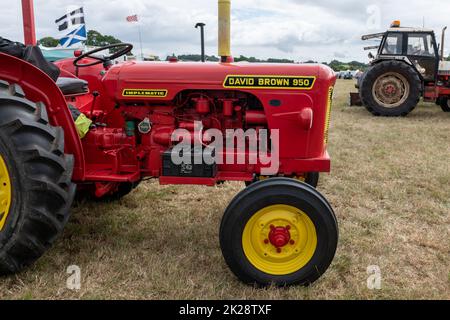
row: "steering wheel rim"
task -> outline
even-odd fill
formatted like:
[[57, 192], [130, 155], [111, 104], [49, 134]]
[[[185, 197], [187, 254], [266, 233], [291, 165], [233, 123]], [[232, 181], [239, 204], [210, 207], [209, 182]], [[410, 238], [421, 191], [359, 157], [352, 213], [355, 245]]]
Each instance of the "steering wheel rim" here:
[[[87, 52], [83, 54], [78, 57], [73, 61], [73, 65], [78, 68], [87, 67], [93, 66], [101, 63], [105, 63], [112, 60], [116, 59], [132, 51], [134, 45], [127, 43], [120, 43], [116, 44], [113, 44], [95, 49]], [[113, 48], [124, 48], [117, 52], [103, 58], [94, 56], [91, 55], [106, 50]], [[96, 61], [84, 64], [79, 64], [78, 62], [85, 58], [90, 58], [96, 60]]]

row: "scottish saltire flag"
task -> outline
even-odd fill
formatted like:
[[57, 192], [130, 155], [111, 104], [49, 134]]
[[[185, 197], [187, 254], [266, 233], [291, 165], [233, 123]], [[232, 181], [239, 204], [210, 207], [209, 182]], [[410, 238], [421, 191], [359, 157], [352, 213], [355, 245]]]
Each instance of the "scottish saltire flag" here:
[[87, 39], [87, 33], [85, 24], [85, 20], [83, 7], [69, 12], [65, 15], [55, 21], [58, 27], [60, 34], [60, 40], [59, 47], [66, 48], [74, 47], [79, 46]]

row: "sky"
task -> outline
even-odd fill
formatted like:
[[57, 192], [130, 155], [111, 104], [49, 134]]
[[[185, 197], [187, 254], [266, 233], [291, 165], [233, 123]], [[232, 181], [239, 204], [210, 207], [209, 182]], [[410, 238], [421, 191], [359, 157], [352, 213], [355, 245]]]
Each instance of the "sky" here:
[[[398, 0], [394, 1], [386, 0], [371, 1], [353, 0], [232, 0], [232, 52], [234, 56], [242, 55], [260, 58], [286, 58], [298, 61], [312, 60], [322, 62], [328, 62], [332, 60], [368, 62], [367, 53], [362, 48], [377, 43], [360, 41], [361, 35], [384, 31], [393, 20], [401, 20], [403, 26], [423, 27], [434, 29], [440, 43], [441, 31], [446, 24], [450, 24], [450, 4], [448, 0]], [[170, 54], [200, 53], [200, 41], [199, 30], [194, 28], [197, 22], [206, 22], [206, 54], [217, 55], [217, 0], [172, 0], [166, 1], [142, 0], [34, 0], [37, 32], [38, 39], [47, 36], [57, 37], [58, 32], [54, 21], [65, 14], [68, 6], [84, 6], [87, 28], [117, 37], [124, 42], [129, 42], [135, 45], [135, 54], [140, 51], [138, 24], [125, 21], [128, 15], [138, 14], [142, 36], [144, 53], [165, 57]], [[23, 42], [23, 36], [20, 0], [0, 0], [2, 22], [0, 26], [0, 37]], [[450, 35], [445, 46], [448, 55], [450, 52]]]

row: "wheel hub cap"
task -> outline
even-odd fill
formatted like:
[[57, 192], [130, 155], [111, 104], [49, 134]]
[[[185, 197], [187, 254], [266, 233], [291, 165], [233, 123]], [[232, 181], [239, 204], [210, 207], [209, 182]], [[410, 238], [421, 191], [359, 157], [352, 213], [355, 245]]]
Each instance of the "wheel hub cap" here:
[[290, 230], [290, 226], [282, 227], [276, 227], [272, 225], [270, 228], [271, 228], [271, 230], [269, 234], [269, 240], [271, 244], [277, 248], [281, 248], [285, 246], [290, 242], [291, 236], [289, 230]]
[[0, 231], [2, 231], [4, 227], [9, 211], [11, 204], [11, 183], [9, 173], [5, 162], [2, 156], [0, 154]]
[[373, 96], [376, 102], [380, 105], [386, 108], [394, 108], [399, 106], [403, 104], [407, 99], [409, 95], [410, 89], [409, 83], [403, 75], [396, 73], [387, 73], [379, 77], [375, 82], [373, 88]]
[[245, 256], [254, 267], [261, 271], [271, 275], [286, 275], [294, 273], [303, 268], [312, 258], [316, 250], [317, 244], [317, 236], [314, 224], [307, 214], [295, 207], [287, 205], [274, 205], [265, 208], [255, 213], [245, 226], [242, 238], [242, 243]]

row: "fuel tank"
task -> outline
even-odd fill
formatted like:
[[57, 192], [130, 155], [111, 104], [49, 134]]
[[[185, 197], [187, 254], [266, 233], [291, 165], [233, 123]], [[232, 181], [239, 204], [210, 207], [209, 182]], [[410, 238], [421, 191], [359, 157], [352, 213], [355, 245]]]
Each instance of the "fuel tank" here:
[[197, 63], [175, 62], [128, 62], [111, 67], [103, 81], [111, 96], [115, 96], [117, 100], [122, 101], [148, 100], [149, 98], [159, 100], [171, 100], [182, 90], [216, 90], [237, 89], [256, 94], [270, 91], [273, 95], [275, 91], [282, 90], [283, 95], [305, 93], [312, 95], [319, 92], [324, 86], [326, 92], [329, 86], [334, 84], [335, 76], [332, 70], [326, 66], [317, 64], [267, 64], [233, 63]]

